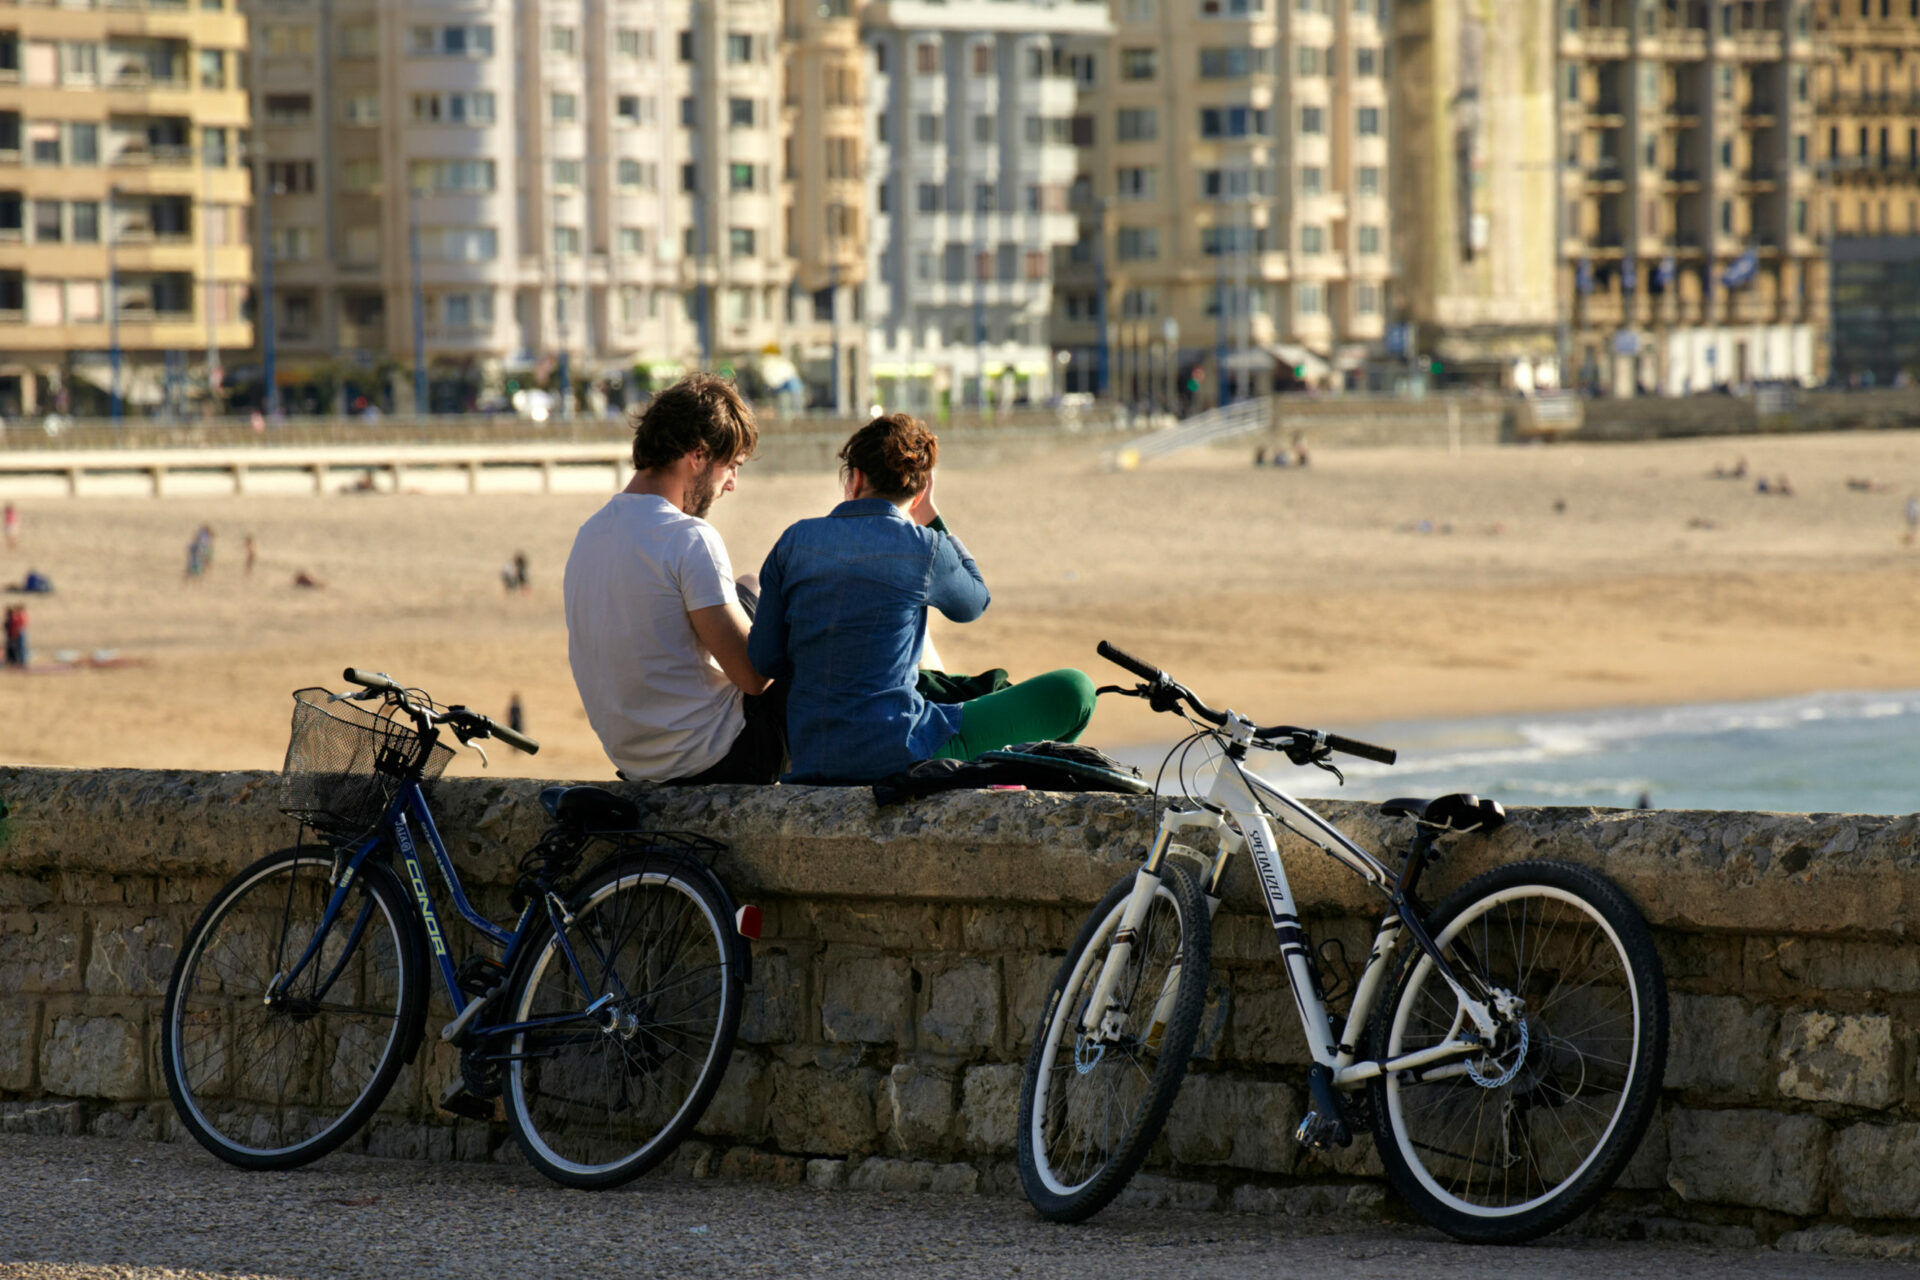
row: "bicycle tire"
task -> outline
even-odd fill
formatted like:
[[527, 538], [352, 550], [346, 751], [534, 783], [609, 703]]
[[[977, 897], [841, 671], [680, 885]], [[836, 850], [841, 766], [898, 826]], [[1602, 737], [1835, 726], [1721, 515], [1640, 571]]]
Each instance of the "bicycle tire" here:
[[718, 1087], [732, 1052], [743, 1001], [746, 946], [735, 930], [732, 903], [723, 886], [703, 865], [687, 859], [655, 855], [619, 860], [587, 876], [569, 897], [568, 942], [594, 991], [583, 995], [549, 922], [539, 924], [512, 979], [508, 1021], [518, 1023], [580, 1011], [601, 993], [617, 996], [593, 1025], [516, 1032], [509, 1040], [504, 1082], [507, 1120], [528, 1161], [555, 1182], [581, 1189], [605, 1189], [636, 1178], [663, 1161], [697, 1124]]
[[[1163, 1127], [1185, 1074], [1198, 1031], [1210, 969], [1210, 915], [1196, 878], [1181, 862], [1171, 859], [1162, 865], [1161, 881], [1111, 1006], [1124, 1011], [1129, 1028], [1147, 1026], [1147, 1033], [1091, 1049], [1085, 1036], [1074, 1033], [1136, 879], [1130, 874], [1115, 884], [1085, 921], [1051, 985], [1023, 1076], [1017, 1134], [1017, 1163], [1024, 1193], [1042, 1217], [1061, 1222], [1083, 1222], [1108, 1204], [1138, 1171]], [[1153, 1040], [1153, 1023], [1157, 1013], [1168, 1015], [1156, 1045]], [[1115, 1113], [1122, 1085], [1139, 1091]], [[1092, 1132], [1097, 1113], [1103, 1130], [1099, 1138]], [[1173, 982], [1170, 1011], [1162, 1002]]]
[[171, 975], [163, 1009], [162, 1068], [174, 1107], [184, 1127], [215, 1156], [240, 1167], [259, 1170], [294, 1168], [324, 1156], [352, 1136], [378, 1109], [415, 1046], [426, 1005], [425, 958], [410, 899], [389, 866], [364, 863], [321, 949], [280, 1004], [268, 1003], [269, 986], [298, 960], [314, 936], [331, 891], [331, 851], [294, 848], [269, 854], [239, 873], [216, 894], [189, 933]]
[[[1555, 1230], [1585, 1211], [1610, 1187], [1636, 1151], [1656, 1108], [1667, 1048], [1668, 1012], [1664, 974], [1645, 920], [1621, 891], [1599, 873], [1566, 863], [1524, 862], [1495, 869], [1468, 883], [1430, 914], [1428, 927], [1463, 979], [1470, 971], [1526, 1000], [1527, 1015], [1498, 1041], [1496, 1053], [1473, 1060], [1478, 1075], [1419, 1080], [1404, 1072], [1368, 1082], [1381, 1159], [1392, 1185], [1423, 1220], [1456, 1238], [1473, 1243], [1518, 1243]], [[1371, 1055], [1381, 1058], [1415, 1050], [1445, 1035], [1459, 1005], [1430, 960], [1416, 951], [1404, 962], [1370, 1031]]]

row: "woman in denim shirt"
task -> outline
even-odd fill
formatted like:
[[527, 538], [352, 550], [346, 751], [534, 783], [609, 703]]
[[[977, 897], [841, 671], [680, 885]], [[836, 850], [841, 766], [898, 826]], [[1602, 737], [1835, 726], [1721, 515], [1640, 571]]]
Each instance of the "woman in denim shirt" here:
[[1073, 741], [1086, 726], [1094, 706], [1093, 684], [1082, 671], [1057, 670], [963, 704], [928, 703], [915, 690], [919, 659], [925, 645], [929, 605], [954, 622], [971, 622], [987, 608], [990, 595], [971, 556], [940, 519], [932, 497], [938, 441], [922, 422], [897, 413], [876, 419], [856, 433], [841, 450], [845, 500], [825, 517], [799, 521], [782, 535], [760, 569], [760, 600], [749, 637], [749, 658], [760, 675], [789, 682], [787, 722], [792, 768], [785, 782], [871, 782], [927, 757], [964, 759], [1017, 742], [1047, 739]]

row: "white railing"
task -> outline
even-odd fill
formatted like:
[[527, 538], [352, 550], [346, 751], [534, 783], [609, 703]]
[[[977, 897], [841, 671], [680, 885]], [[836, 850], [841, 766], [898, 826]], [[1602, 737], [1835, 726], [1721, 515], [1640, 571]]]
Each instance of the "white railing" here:
[[1273, 419], [1269, 397], [1256, 398], [1208, 410], [1184, 420], [1176, 426], [1152, 433], [1125, 448], [1122, 452], [1131, 452], [1139, 462], [1164, 457], [1183, 450], [1267, 429]]

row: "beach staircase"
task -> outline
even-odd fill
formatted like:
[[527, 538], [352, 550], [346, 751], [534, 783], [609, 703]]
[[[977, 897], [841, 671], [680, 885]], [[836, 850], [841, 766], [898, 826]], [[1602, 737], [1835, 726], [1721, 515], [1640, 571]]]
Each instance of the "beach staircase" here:
[[1165, 457], [1189, 449], [1269, 429], [1272, 422], [1272, 406], [1270, 397], [1257, 397], [1205, 411], [1184, 420], [1174, 426], [1153, 432], [1113, 452], [1109, 459], [1113, 466], [1130, 469], [1144, 462]]

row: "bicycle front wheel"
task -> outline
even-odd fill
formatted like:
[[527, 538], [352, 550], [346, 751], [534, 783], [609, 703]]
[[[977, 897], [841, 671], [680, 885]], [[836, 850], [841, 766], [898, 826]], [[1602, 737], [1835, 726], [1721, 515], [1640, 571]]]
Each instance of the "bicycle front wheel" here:
[[1102, 1037], [1080, 1030], [1136, 880], [1130, 874], [1111, 889], [1085, 923], [1053, 982], [1023, 1078], [1016, 1158], [1025, 1195], [1043, 1216], [1062, 1222], [1084, 1221], [1109, 1203], [1139, 1169], [1164, 1124], [1183, 1079], [1197, 1033], [1210, 966], [1210, 918], [1198, 882], [1182, 863], [1169, 859], [1114, 987]]
[[[1516, 1243], [1556, 1230], [1594, 1203], [1625, 1168], [1653, 1116], [1666, 1055], [1668, 1016], [1663, 972], [1648, 929], [1629, 899], [1600, 874], [1569, 864], [1530, 862], [1495, 869], [1466, 885], [1433, 913], [1428, 928], [1465, 986], [1518, 998], [1490, 1052], [1445, 1069], [1385, 1074], [1370, 1083], [1383, 1164], [1396, 1189], [1429, 1224], [1469, 1242]], [[1456, 997], [1429, 956], [1415, 954], [1402, 972], [1373, 1030], [1373, 1055], [1384, 1058], [1415, 1052], [1471, 1029]]]
[[[162, 1066], [171, 1098], [182, 1123], [204, 1147], [225, 1161], [249, 1169], [283, 1169], [305, 1164], [338, 1147], [374, 1113], [404, 1065], [409, 1037], [425, 1013], [424, 960], [409, 917], [410, 902], [389, 867], [364, 864], [334, 922], [321, 934], [322, 918], [333, 892], [331, 852], [291, 849], [263, 857], [222, 888], [189, 933], [172, 974], [163, 1010]], [[311, 945], [314, 954], [295, 971]]]
[[506, 1109], [510, 1126], [531, 1163], [556, 1182], [583, 1189], [609, 1188], [637, 1177], [667, 1157], [699, 1120], [724, 1075], [735, 1039], [743, 996], [744, 947], [735, 930], [730, 900], [710, 871], [688, 860], [659, 858], [623, 861], [590, 878], [571, 897], [572, 919], [561, 936], [547, 926], [530, 941], [509, 1006], [511, 1023], [547, 1023], [512, 1034], [507, 1040]]

